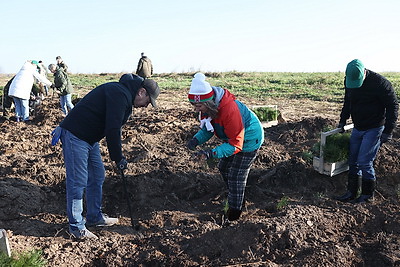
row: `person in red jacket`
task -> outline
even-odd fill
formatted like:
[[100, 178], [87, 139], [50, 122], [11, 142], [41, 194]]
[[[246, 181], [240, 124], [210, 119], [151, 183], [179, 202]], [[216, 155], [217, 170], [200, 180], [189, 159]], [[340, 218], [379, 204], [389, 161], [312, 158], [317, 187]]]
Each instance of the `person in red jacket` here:
[[250, 169], [264, 140], [264, 133], [262, 125], [256, 115], [247, 107], [242, 103], [236, 99], [234, 95], [227, 90], [220, 87], [211, 87], [209, 83], [205, 81], [205, 75], [202, 73], [197, 73], [192, 81], [188, 97], [190, 102], [194, 107], [196, 111], [200, 113], [201, 120], [200, 129], [188, 143], [187, 147], [192, 150], [197, 146], [205, 143], [214, 135], [224, 142], [211, 150], [202, 150], [194, 154], [201, 159], [206, 159], [215, 158], [220, 159], [218, 166], [220, 172], [228, 188], [228, 207], [226, 214], [228, 221], [233, 221], [238, 219], [241, 214], [244, 201], [245, 188]]

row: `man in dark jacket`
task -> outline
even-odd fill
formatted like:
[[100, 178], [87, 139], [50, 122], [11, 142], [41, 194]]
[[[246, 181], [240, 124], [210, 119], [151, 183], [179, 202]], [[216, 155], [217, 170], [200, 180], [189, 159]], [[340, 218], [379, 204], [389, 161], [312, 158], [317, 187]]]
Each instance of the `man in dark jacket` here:
[[151, 77], [151, 76], [153, 73], [153, 66], [151, 61], [147, 56], [146, 57], [142, 51], [141, 56], [141, 57], [139, 60], [136, 72], [136, 74], [140, 76], [145, 79]]
[[74, 106], [72, 102], [72, 98], [73, 88], [72, 84], [66, 71], [62, 68], [54, 64], [50, 64], [48, 67], [49, 71], [54, 74], [54, 90], [59, 94], [60, 98], [60, 105], [64, 116], [66, 116], [68, 113]]
[[[341, 113], [338, 128], [343, 128], [350, 116], [354, 124], [350, 140], [349, 159], [349, 172], [348, 177], [347, 192], [336, 199], [342, 201], [351, 201], [355, 203], [360, 203], [373, 200], [376, 183], [375, 171], [373, 165], [376, 156], [380, 145], [392, 139], [392, 133], [397, 121], [398, 113], [398, 103], [396, 95], [390, 82], [383, 76], [370, 70], [364, 68], [363, 64], [360, 60], [356, 59], [348, 63], [346, 70], [345, 85], [345, 93], [344, 104]], [[357, 196], [361, 186], [361, 196]]]
[[[95, 88], [79, 101], [57, 128], [53, 132], [52, 145], [56, 144], [59, 138], [61, 139], [66, 170], [67, 213], [69, 221], [69, 231], [75, 238], [98, 238], [85, 227], [87, 226], [109, 226], [118, 222], [118, 218], [111, 218], [101, 212], [102, 196], [102, 187], [105, 177], [105, 171], [100, 152], [99, 141], [105, 137], [111, 160], [117, 164], [117, 168], [121, 171], [127, 168], [127, 162], [121, 151], [121, 127], [125, 124], [132, 112], [132, 107], [147, 107], [149, 103], [156, 107], [155, 101], [159, 94], [159, 88], [156, 82], [152, 80], [144, 80], [140, 77], [132, 74], [124, 74], [118, 82], [106, 83]], [[82, 215], [83, 209], [83, 194], [86, 189], [86, 223]]]

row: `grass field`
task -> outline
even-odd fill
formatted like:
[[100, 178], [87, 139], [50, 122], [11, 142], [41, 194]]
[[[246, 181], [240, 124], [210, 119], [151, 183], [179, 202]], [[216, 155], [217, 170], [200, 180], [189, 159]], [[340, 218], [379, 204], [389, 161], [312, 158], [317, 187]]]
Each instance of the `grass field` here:
[[[307, 99], [316, 101], [341, 102], [344, 94], [343, 84], [344, 76], [344, 72], [326, 73], [298, 73], [282, 72], [278, 73], [270, 72], [206, 72], [207, 80], [211, 85], [224, 87], [238, 96], [249, 97], [262, 101], [268, 98]], [[88, 91], [99, 85], [104, 83], [118, 80], [122, 73], [105, 73], [103, 74], [70, 74], [70, 78], [74, 87], [76, 93], [83, 95]], [[164, 90], [175, 90], [179, 91], [185, 88], [189, 88], [194, 73], [165, 73], [163, 74], [156, 74], [152, 78], [158, 82], [160, 87]], [[389, 79], [393, 85], [397, 95], [400, 96], [400, 73], [396, 72], [380, 73]], [[12, 75], [6, 75], [2, 74], [0, 77], [0, 88], [3, 88]], [[49, 76], [50, 80], [53, 78]]]

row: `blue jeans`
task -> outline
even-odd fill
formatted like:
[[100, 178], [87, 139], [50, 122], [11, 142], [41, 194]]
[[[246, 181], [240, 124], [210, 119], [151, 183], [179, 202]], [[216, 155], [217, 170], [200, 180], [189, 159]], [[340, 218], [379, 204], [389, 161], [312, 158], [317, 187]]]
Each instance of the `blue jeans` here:
[[74, 106], [72, 103], [71, 97], [72, 95], [70, 94], [66, 94], [68, 95], [60, 96], [60, 103], [62, 111], [66, 116], [68, 113]]
[[102, 203], [102, 187], [105, 177], [105, 169], [101, 157], [99, 143], [91, 145], [77, 137], [67, 130], [62, 129], [61, 137], [66, 173], [67, 214], [71, 230], [80, 230], [85, 229], [85, 220], [82, 215], [83, 211], [83, 197], [86, 190], [86, 221], [94, 223], [102, 219], [101, 205]]
[[15, 111], [17, 119], [20, 119], [24, 121], [28, 119], [29, 119], [29, 100], [27, 99], [23, 99], [15, 97], [13, 97], [15, 107]]
[[380, 138], [384, 128], [384, 126], [380, 127], [361, 131], [354, 128], [351, 135], [350, 139], [349, 162], [349, 175], [362, 175], [362, 179], [366, 179], [375, 180], [375, 171], [373, 165], [376, 156], [380, 146], [381, 145]]

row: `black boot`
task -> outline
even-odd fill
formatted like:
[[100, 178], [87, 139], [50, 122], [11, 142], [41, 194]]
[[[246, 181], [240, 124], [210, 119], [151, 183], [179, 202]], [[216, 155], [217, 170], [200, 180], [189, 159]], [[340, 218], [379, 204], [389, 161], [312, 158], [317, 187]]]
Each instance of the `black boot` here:
[[229, 221], [233, 221], [239, 219], [240, 215], [241, 215], [242, 211], [240, 210], [229, 208], [227, 212], [227, 216]]
[[374, 198], [374, 193], [376, 186], [376, 180], [367, 179], [363, 179], [362, 182], [362, 190], [361, 194], [358, 198], [353, 201], [355, 203], [359, 203], [372, 202]]
[[357, 196], [361, 186], [361, 176], [359, 175], [355, 175], [349, 174], [348, 176], [347, 191], [342, 196], [336, 197], [336, 201], [337, 200], [344, 202], [348, 202], [355, 199]]

